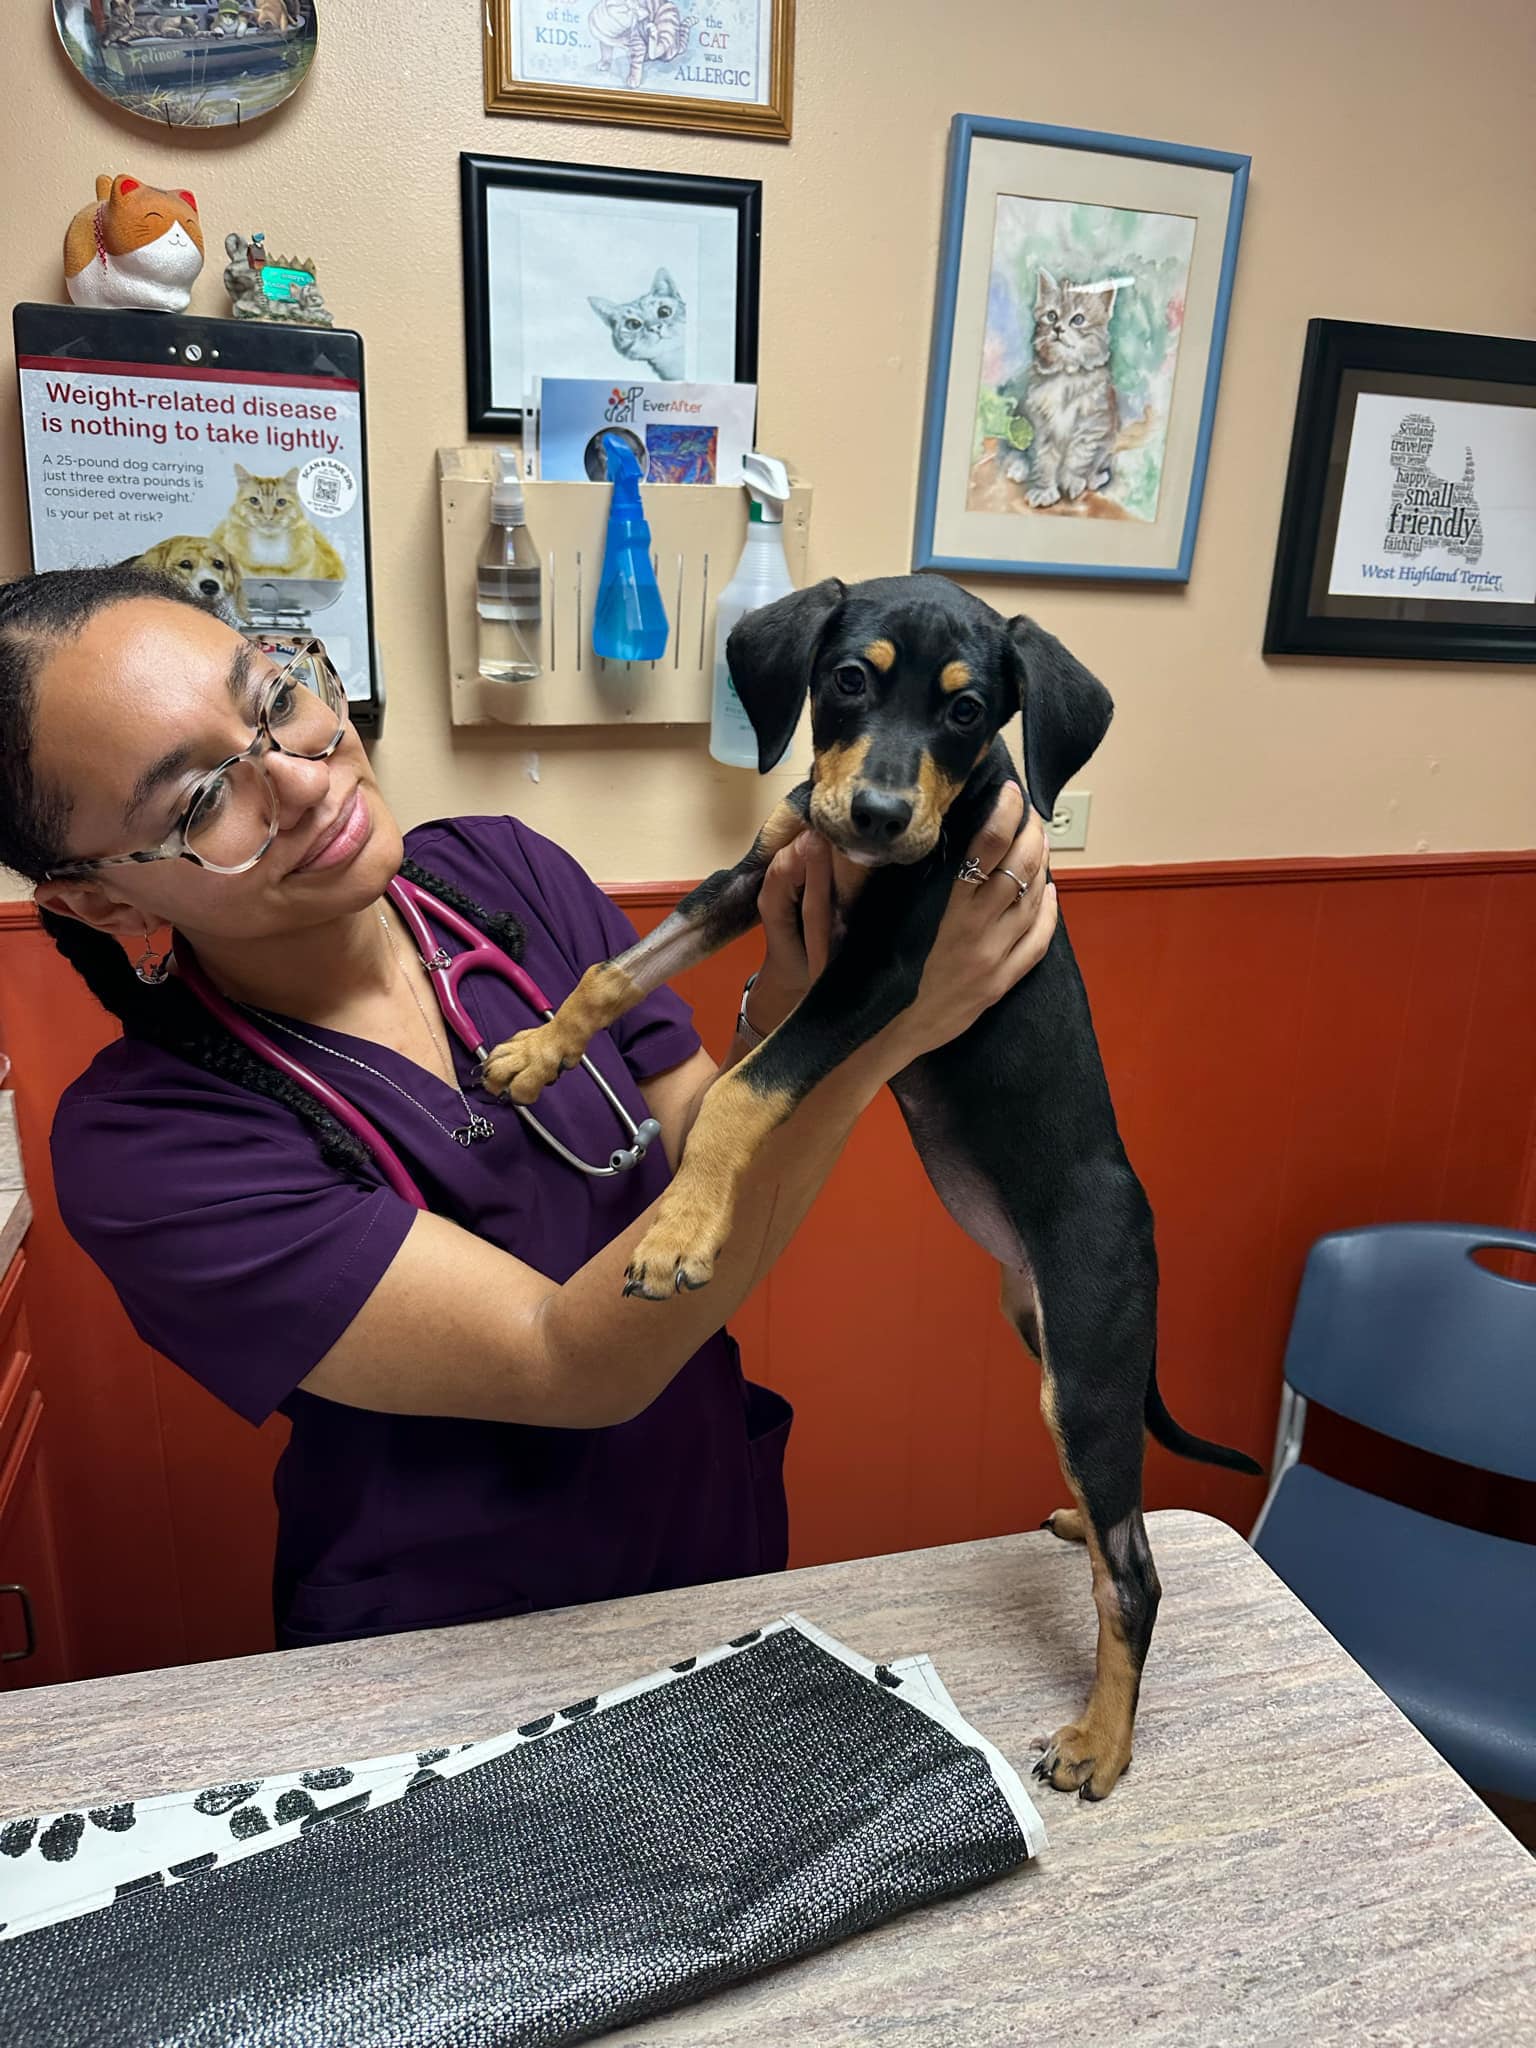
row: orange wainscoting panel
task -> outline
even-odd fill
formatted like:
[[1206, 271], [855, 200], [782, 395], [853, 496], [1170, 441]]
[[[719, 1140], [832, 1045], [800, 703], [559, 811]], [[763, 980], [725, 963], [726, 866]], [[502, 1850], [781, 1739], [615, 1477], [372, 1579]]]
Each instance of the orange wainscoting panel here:
[[[1156, 1208], [1163, 1278], [1160, 1373], [1170, 1408], [1189, 1427], [1270, 1457], [1286, 1328], [1306, 1247], [1324, 1230], [1370, 1222], [1438, 1218], [1536, 1226], [1536, 853], [1065, 872], [1060, 881], [1128, 1147]], [[733, 1321], [752, 1373], [784, 1390], [799, 1411], [789, 1460], [794, 1562], [807, 1564], [1030, 1527], [1063, 1498], [1029, 1363], [997, 1313], [995, 1271], [939, 1209], [888, 1099], [868, 1114], [781, 1265]], [[53, 1200], [45, 1136], [59, 1091], [105, 1038], [106, 1024], [22, 906], [0, 906], [0, 1044], [12, 1054], [36, 1218], [29, 1242], [29, 1311], [49, 1415], [60, 1564], [79, 1676], [268, 1646], [267, 1585], [273, 1523], [269, 1479], [284, 1425], [253, 1432], [136, 1340], [108, 1288], [65, 1236]], [[1317, 1441], [1346, 1476], [1503, 1531], [1536, 1537], [1529, 1493], [1399, 1453], [1342, 1429]], [[1194, 1505], [1247, 1530], [1262, 1495], [1261, 1483], [1185, 1463], [1150, 1450], [1148, 1503]], [[712, 1050], [724, 1047], [755, 946], [749, 939], [682, 979]], [[648, 885], [611, 891], [643, 929], [660, 920], [683, 887]]]

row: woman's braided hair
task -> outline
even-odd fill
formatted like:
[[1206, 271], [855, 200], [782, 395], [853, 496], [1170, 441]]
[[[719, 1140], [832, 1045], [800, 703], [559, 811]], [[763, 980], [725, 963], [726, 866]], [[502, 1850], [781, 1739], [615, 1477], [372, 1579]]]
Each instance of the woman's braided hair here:
[[[46, 572], [0, 585], [0, 863], [35, 883], [67, 859], [62, 843], [70, 808], [64, 795], [39, 782], [31, 759], [38, 671], [51, 647], [80, 633], [97, 613], [117, 603], [150, 597], [204, 609], [184, 587], [169, 577], [127, 565]], [[127, 1035], [161, 1047], [214, 1074], [281, 1102], [313, 1129], [325, 1161], [341, 1171], [370, 1175], [367, 1151], [309, 1092], [228, 1035], [175, 976], [154, 987], [141, 983], [118, 940], [71, 917], [40, 909], [42, 927]], [[458, 889], [408, 860], [400, 872], [479, 926], [516, 959], [523, 953], [523, 929], [511, 915], [488, 913]]]

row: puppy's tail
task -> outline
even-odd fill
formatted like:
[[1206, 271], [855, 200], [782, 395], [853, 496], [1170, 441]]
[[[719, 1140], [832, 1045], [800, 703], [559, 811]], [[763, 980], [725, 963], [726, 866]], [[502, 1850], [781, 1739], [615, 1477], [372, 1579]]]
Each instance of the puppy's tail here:
[[1154, 1373], [1148, 1384], [1145, 1406], [1146, 1427], [1156, 1441], [1173, 1453], [1192, 1460], [1254, 1476], [1263, 1476], [1263, 1468], [1249, 1456], [1237, 1450], [1203, 1439], [1185, 1430], [1172, 1417], [1162, 1399]]

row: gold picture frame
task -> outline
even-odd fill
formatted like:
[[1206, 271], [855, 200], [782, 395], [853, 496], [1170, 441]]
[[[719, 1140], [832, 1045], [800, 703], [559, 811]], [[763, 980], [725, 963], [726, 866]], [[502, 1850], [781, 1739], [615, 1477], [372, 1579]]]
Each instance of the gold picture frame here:
[[[552, 0], [485, 0], [483, 35], [485, 108], [487, 113], [653, 127], [762, 139], [791, 139], [795, 0], [727, 0], [715, 27], [686, 22], [673, 0], [575, 0], [575, 4], [552, 4]], [[570, 39], [554, 47], [548, 64], [552, 74], [564, 64], [570, 77], [518, 75], [519, 29], [524, 27]], [[739, 93], [743, 61], [758, 80], [766, 69], [767, 91], [760, 97], [714, 97], [677, 90], [696, 71], [705, 85], [713, 71]], [[755, 14], [755, 34], [748, 59], [729, 47], [732, 26]], [[624, 61], [627, 46], [631, 68], [624, 84], [604, 85], [594, 79]], [[652, 89], [627, 83], [649, 63], [658, 66], [659, 85]], [[703, 47], [703, 34], [724, 38], [726, 46]], [[688, 39], [674, 50], [666, 47], [680, 32]]]

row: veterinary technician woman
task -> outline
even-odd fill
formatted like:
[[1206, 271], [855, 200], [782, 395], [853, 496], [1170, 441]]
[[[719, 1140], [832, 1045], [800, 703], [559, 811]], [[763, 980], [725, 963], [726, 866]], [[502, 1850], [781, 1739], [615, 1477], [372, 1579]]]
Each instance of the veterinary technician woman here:
[[[52, 573], [0, 587], [0, 859], [32, 880], [48, 931], [125, 1030], [63, 1095], [52, 1137], [57, 1192], [68, 1228], [111, 1279], [140, 1335], [254, 1424], [281, 1410], [293, 1427], [275, 1482], [280, 1518], [273, 1591], [280, 1643], [305, 1644], [642, 1592], [781, 1567], [787, 1551], [782, 1464], [788, 1405], [743, 1381], [733, 1343], [719, 1327], [787, 1244], [861, 1109], [915, 1055], [956, 1035], [1042, 956], [1055, 920], [1051, 890], [1000, 881], [956, 890], [915, 1004], [881, 1038], [822, 1085], [750, 1173], [711, 1288], [655, 1306], [622, 1297], [623, 1275], [715, 1071], [677, 998], [660, 990], [592, 1045], [594, 1061], [632, 1117], [657, 1119], [662, 1139], [633, 1171], [597, 1179], [568, 1164], [476, 1084], [476, 1063], [446, 1027], [422, 953], [387, 888], [399, 873], [513, 950], [508, 912], [523, 929], [525, 968], [558, 1005], [588, 965], [629, 945], [633, 929], [568, 855], [509, 818], [441, 820], [400, 836], [321, 653], [256, 648], [169, 583], [106, 568]], [[799, 919], [822, 958], [830, 912], [825, 846], [805, 839], [778, 859], [763, 896], [767, 949], [747, 1021], [761, 1033], [789, 1012], [810, 974]], [[345, 1122], [230, 1034], [177, 971], [157, 983], [153, 935], [171, 925], [180, 964], [364, 1117], [403, 1163], [427, 1207], [413, 1206]], [[601, 1164], [622, 1140], [613, 1110], [587, 1073], [570, 1072], [543, 1095], [538, 1114], [573, 1155]], [[974, 850], [983, 869], [1037, 875], [1044, 849], [1013, 791]], [[500, 974], [466, 973], [461, 998], [487, 1046], [534, 1021]]]

